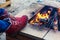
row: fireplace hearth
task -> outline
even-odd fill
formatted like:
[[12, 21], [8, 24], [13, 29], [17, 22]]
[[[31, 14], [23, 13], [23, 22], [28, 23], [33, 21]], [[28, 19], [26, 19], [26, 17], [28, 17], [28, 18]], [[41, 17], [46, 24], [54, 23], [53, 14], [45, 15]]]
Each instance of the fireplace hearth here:
[[57, 18], [58, 14], [58, 13], [57, 9], [59, 9], [51, 6], [44, 6], [40, 11], [40, 9], [36, 12], [34, 12], [30, 13], [34, 16], [27, 22], [31, 25], [35, 25], [39, 28], [40, 27], [46, 26], [43, 28], [49, 28], [55, 30], [57, 30], [59, 28], [58, 25], [58, 16]]

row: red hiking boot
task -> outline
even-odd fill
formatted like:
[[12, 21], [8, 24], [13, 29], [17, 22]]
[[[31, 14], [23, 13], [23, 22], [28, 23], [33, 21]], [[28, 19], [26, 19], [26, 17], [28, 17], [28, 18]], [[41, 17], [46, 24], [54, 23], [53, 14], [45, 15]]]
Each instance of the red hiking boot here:
[[28, 17], [24, 15], [25, 16], [20, 17], [16, 17], [16, 20], [11, 20], [12, 23], [9, 29], [8, 29], [6, 33], [9, 34], [15, 34], [16, 33], [25, 27], [27, 23], [28, 19]]

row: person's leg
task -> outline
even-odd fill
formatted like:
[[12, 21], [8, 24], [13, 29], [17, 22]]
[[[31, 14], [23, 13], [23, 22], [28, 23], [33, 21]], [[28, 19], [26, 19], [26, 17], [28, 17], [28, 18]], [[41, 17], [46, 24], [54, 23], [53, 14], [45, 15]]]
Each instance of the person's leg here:
[[2, 32], [6, 32], [4, 31], [8, 30], [10, 23], [3, 20], [0, 20], [0, 33]]
[[20, 17], [16, 17], [16, 18], [15, 22], [14, 20], [12, 20], [12, 24], [10, 28], [5, 32], [8, 34], [15, 34], [16, 33], [25, 27], [27, 23], [28, 19], [28, 17], [24, 15], [25, 16]]

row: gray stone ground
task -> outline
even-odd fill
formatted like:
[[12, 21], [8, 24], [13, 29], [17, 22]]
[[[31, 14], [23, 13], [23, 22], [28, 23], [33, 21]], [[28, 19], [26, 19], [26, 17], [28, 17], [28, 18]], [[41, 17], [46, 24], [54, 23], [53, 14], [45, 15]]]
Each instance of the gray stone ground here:
[[14, 0], [11, 0], [11, 7], [9, 7], [7, 8], [9, 12], [13, 14], [14, 15], [15, 15], [19, 12], [25, 9], [30, 8], [34, 8], [38, 7], [36, 4], [49, 5], [50, 7], [50, 5], [58, 8], [59, 7], [60, 7], [59, 4], [60, 6], [60, 3], [58, 2], [55, 1], [57, 0], [48, 0], [50, 1], [47, 0], [43, 1], [45, 0], [41, 0], [40, 3], [37, 3], [38, 0], [16, 0], [18, 1]]

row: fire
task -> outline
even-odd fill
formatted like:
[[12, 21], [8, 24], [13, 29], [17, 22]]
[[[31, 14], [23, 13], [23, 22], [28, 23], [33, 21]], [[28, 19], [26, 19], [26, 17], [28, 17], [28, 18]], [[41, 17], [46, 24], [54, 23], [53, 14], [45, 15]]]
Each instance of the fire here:
[[40, 23], [40, 19], [48, 19], [49, 17], [50, 16], [46, 13], [41, 14], [40, 12], [38, 13], [37, 13], [34, 19], [30, 21], [30, 24], [39, 23]]
[[48, 18], [49, 15], [47, 13], [43, 14], [38, 13], [36, 16], [37, 18], [36, 19], [38, 18], [41, 19], [39, 18], [43, 19]]

